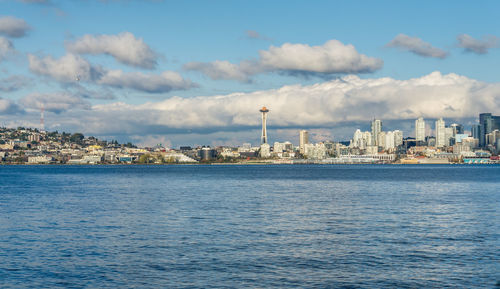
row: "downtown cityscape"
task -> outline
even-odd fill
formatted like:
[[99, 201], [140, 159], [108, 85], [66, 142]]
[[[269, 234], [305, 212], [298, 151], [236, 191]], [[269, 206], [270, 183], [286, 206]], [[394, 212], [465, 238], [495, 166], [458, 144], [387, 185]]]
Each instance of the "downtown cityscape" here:
[[86, 137], [80, 133], [69, 133], [47, 132], [43, 129], [18, 128], [14, 129], [0, 128], [0, 156], [2, 163], [13, 164], [114, 164], [118, 163], [133, 164], [179, 164], [200, 163], [301, 164], [308, 163], [331, 164], [371, 164], [375, 163], [416, 164], [441, 164], [456, 163], [483, 164], [500, 163], [498, 155], [500, 151], [500, 117], [485, 112], [479, 115], [480, 122], [470, 128], [470, 133], [466, 133], [462, 124], [454, 123], [447, 125], [442, 118], [433, 121], [433, 134], [431, 134], [430, 120], [426, 122], [422, 117], [415, 120], [414, 131], [415, 137], [406, 137], [402, 130], [384, 131], [382, 119], [374, 119], [370, 124], [371, 130], [363, 132], [358, 128], [350, 141], [340, 141], [326, 140], [316, 143], [310, 142], [308, 130], [300, 130], [297, 135], [299, 140], [268, 143], [267, 124], [269, 109], [264, 107], [259, 110], [262, 120], [261, 141], [260, 145], [245, 143], [238, 147], [215, 146], [167, 148], [159, 144], [154, 147], [138, 147], [131, 143], [120, 144], [116, 141], [105, 141], [92, 137]]

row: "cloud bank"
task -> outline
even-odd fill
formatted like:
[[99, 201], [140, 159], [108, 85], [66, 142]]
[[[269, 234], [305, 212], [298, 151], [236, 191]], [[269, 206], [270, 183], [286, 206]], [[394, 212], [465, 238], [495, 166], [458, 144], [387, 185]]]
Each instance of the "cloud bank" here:
[[157, 62], [157, 54], [141, 39], [135, 37], [131, 32], [125, 32], [115, 35], [85, 35], [76, 41], [66, 43], [66, 49], [70, 52], [77, 54], [93, 54], [91, 55], [105, 54], [111, 56], [121, 63], [135, 67], [150, 69], [156, 68]]
[[498, 47], [498, 43], [499, 41], [498, 37], [494, 36], [485, 36], [481, 39], [476, 39], [469, 35], [465, 34], [457, 35], [458, 46], [464, 49], [465, 52], [469, 52], [477, 54], [488, 54], [489, 49], [493, 48]]
[[208, 63], [193, 62], [185, 64], [184, 69], [198, 71], [213, 79], [230, 79], [242, 81], [249, 81], [251, 76], [259, 73], [270, 72], [275, 72], [293, 75], [318, 76], [327, 76], [339, 74], [360, 73], [368, 73], [373, 72], [379, 69], [383, 66], [383, 61], [377, 58], [369, 57], [358, 52], [352, 44], [345, 45], [337, 40], [331, 40], [319, 46], [310, 46], [306, 44], [296, 44], [286, 43], [278, 47], [272, 46], [267, 50], [263, 50], [259, 52], [259, 59], [255, 61], [246, 60], [238, 64], [234, 64], [227, 61], [216, 61]]
[[403, 34], [399, 34], [385, 46], [397, 48], [408, 51], [420, 56], [427, 57], [444, 59], [448, 56], [447, 52], [439, 48], [435, 47], [419, 38], [410, 36]]
[[[89, 109], [82, 113], [72, 111], [70, 115], [62, 113], [59, 121], [72, 123], [75, 118], [79, 119], [79, 124], [73, 129], [99, 135], [122, 134], [180, 134], [226, 132], [234, 132], [258, 128], [260, 124], [259, 108], [266, 105], [270, 110], [268, 121], [270, 127], [283, 129], [314, 128], [325, 128], [334, 127], [340, 124], [364, 123], [375, 117], [386, 121], [406, 119], [415, 119], [420, 116], [431, 119], [440, 117], [456, 119], [476, 117], [479, 112], [500, 111], [500, 83], [486, 83], [455, 74], [442, 75], [439, 71], [422, 77], [405, 80], [398, 80], [390, 78], [364, 79], [351, 75], [338, 79], [307, 86], [296, 85], [284, 86], [278, 89], [204, 97], [185, 98], [174, 97], [158, 102], [149, 102], [138, 105], [116, 102], [108, 104], [95, 105], [89, 108], [81, 99], [77, 100], [65, 95], [50, 96], [50, 100], [61, 105], [49, 109], [61, 113], [64, 109], [75, 108]], [[41, 95], [33, 95], [20, 102], [23, 107], [36, 108], [39, 101], [49, 101], [49, 96]]]
[[0, 17], [0, 35], [16, 38], [24, 37], [30, 29], [29, 25], [25, 22], [25, 20], [17, 18], [10, 16], [2, 16], [4, 17]]

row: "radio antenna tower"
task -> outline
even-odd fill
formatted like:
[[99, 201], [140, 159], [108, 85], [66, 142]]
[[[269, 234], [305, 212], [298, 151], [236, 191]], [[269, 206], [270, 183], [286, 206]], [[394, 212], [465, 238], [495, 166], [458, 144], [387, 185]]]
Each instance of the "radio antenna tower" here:
[[41, 109], [40, 116], [40, 126], [41, 132], [45, 132], [44, 117], [44, 104], [42, 103], [41, 107], [40, 111]]

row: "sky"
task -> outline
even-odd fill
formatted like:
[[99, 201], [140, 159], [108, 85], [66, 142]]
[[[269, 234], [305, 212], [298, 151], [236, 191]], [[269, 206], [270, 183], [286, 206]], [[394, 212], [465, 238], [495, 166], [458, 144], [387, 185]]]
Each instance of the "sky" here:
[[78, 132], [108, 140], [129, 141], [144, 146], [162, 145], [172, 147], [183, 145], [239, 145], [248, 142], [258, 146], [260, 139], [260, 107], [268, 107], [268, 136], [271, 143], [276, 141], [298, 143], [298, 130], [308, 129], [313, 141], [348, 140], [357, 128], [369, 130], [370, 119], [382, 119], [384, 130], [402, 129], [405, 136], [414, 136], [414, 120], [422, 115], [427, 121], [428, 130], [432, 132], [434, 120], [442, 116], [447, 123], [461, 122], [468, 130], [482, 112], [500, 113], [500, 83], [498, 78], [500, 34], [499, 1], [241, 1], [81, 0], [0, 0], [0, 126], [40, 128], [40, 110], [44, 110], [45, 130], [52, 131]]

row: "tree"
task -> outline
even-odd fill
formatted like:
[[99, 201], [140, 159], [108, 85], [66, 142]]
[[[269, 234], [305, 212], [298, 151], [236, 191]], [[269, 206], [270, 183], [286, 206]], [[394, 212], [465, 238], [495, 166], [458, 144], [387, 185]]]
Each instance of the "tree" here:
[[84, 135], [80, 133], [73, 133], [75, 134], [71, 135], [70, 140], [71, 142], [76, 143], [82, 143], [80, 142], [84, 139]]
[[150, 154], [144, 154], [140, 156], [137, 162], [143, 164], [145, 164], [154, 163], [156, 159], [155, 158], [155, 157]]

